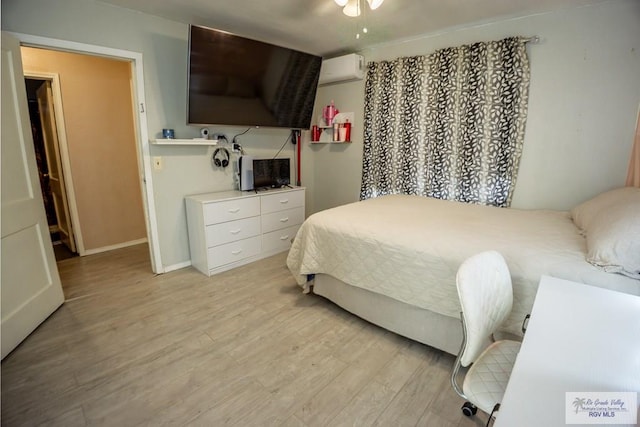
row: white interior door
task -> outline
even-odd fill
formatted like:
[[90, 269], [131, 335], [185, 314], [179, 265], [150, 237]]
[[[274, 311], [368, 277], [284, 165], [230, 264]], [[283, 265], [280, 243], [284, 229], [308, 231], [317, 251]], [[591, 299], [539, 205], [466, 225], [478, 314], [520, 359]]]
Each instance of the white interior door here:
[[1, 244], [0, 248], [1, 268], [0, 272], [1, 318], [1, 357], [3, 358], [64, 302], [64, 298], [49, 233], [38, 176], [28, 111], [19, 42], [14, 38], [3, 32], [1, 46], [2, 55], [1, 60], [1, 154]]
[[42, 129], [47, 161], [49, 182], [60, 235], [61, 242], [67, 246], [71, 252], [77, 253], [75, 244], [66, 189], [62, 167], [56, 119], [54, 109], [51, 81], [45, 80], [38, 90], [37, 94], [41, 125]]

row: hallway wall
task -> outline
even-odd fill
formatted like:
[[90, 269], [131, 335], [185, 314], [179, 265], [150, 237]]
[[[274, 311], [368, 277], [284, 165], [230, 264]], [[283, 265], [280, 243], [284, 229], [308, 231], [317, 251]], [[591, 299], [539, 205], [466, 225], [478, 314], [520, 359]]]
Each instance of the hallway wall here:
[[59, 73], [72, 181], [67, 186], [73, 185], [78, 211], [79, 227], [85, 252], [92, 253], [112, 247], [123, 246], [146, 239], [146, 230], [138, 170], [133, 109], [131, 90], [131, 67], [129, 62], [78, 54], [23, 47], [22, 54], [25, 72]]

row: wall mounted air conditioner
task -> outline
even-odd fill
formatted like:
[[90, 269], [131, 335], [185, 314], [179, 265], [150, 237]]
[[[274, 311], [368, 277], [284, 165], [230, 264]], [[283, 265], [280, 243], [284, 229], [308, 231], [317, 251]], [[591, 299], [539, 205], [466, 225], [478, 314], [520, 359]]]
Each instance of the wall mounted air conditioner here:
[[329, 59], [323, 60], [320, 73], [319, 82], [320, 85], [355, 80], [361, 80], [364, 76], [364, 59], [363, 55], [353, 54], [346, 55]]

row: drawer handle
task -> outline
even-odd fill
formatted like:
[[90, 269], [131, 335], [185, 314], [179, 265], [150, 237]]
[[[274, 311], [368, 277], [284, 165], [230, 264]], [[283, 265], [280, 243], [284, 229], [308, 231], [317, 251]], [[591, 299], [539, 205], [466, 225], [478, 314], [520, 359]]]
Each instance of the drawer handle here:
[[289, 218], [287, 217], [283, 217], [285, 218], [281, 218], [280, 221], [281, 222], [283, 223], [288, 222]]
[[289, 235], [285, 235], [285, 236], [280, 237], [280, 241], [281, 240], [283, 241], [288, 239], [289, 237]]
[[241, 229], [236, 229], [238, 230], [230, 230], [230, 233], [235, 235], [236, 234], [240, 233], [241, 231]]
[[234, 209], [229, 209], [228, 212], [231, 213], [238, 213], [240, 210], [240, 208], [232, 208]]
[[285, 204], [288, 203], [289, 199], [281, 199], [280, 202], [281, 204]]
[[234, 255], [237, 255], [241, 253], [242, 251], [242, 249], [238, 249], [240, 250], [236, 250], [231, 252], [233, 256]]

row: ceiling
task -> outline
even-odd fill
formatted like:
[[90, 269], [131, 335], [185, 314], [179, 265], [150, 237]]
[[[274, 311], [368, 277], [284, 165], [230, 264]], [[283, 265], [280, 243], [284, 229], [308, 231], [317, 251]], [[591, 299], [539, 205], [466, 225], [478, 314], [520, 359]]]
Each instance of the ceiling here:
[[[347, 17], [333, 0], [130, 0], [101, 0], [102, 2], [189, 24], [195, 24], [223, 30], [247, 37], [328, 57], [341, 53], [360, 50], [368, 46], [395, 40], [410, 38], [418, 35], [436, 33], [443, 30], [517, 16], [522, 16], [599, 2], [596, 0], [386, 0], [377, 10], [372, 11], [366, 6], [363, 14], [358, 18]], [[369, 29], [368, 33], [359, 39], [354, 36], [364, 24]]]

